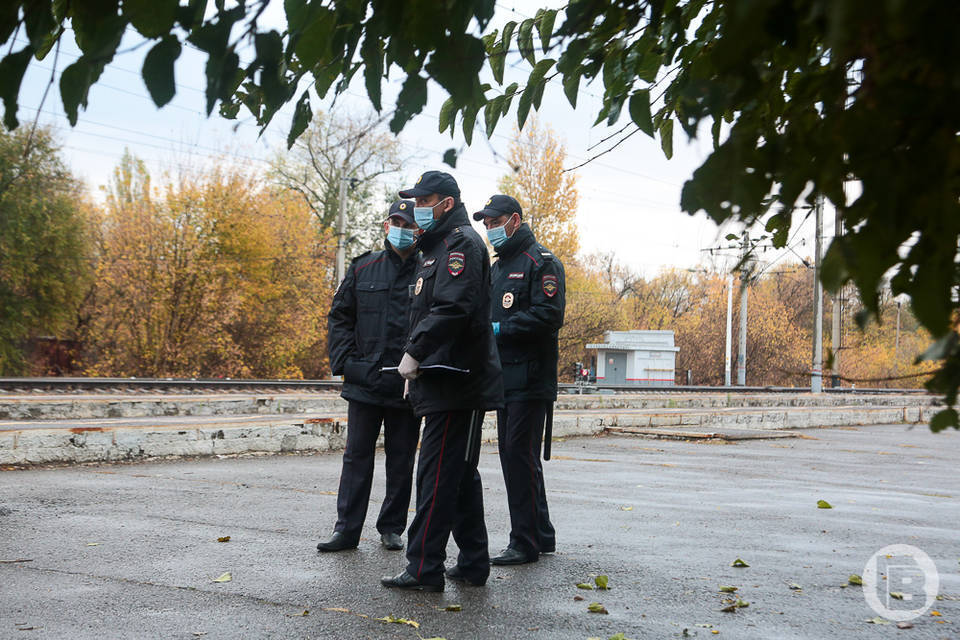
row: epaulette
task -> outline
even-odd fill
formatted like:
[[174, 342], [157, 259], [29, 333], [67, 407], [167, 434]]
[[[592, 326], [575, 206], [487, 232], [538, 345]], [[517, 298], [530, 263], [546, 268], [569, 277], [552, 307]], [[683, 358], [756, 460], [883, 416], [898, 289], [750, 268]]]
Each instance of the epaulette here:
[[351, 261], [352, 263], [357, 261], [364, 257], [369, 255], [374, 252], [371, 250], [369, 250], [365, 252], [354, 257]]
[[537, 245], [540, 251], [540, 255], [543, 257], [544, 261], [551, 261], [556, 259], [554, 255], [544, 247], [541, 245]]

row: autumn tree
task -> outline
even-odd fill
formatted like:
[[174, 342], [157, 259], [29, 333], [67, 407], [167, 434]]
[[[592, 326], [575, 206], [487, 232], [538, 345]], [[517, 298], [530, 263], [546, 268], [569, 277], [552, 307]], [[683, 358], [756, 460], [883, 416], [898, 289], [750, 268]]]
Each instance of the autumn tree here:
[[290, 195], [266, 188], [254, 173], [214, 166], [203, 173], [184, 173], [155, 188], [143, 164], [128, 154], [119, 164], [107, 197], [95, 292], [89, 303], [86, 333], [88, 373], [100, 375], [264, 377], [302, 377], [301, 363], [313, 363], [308, 375], [321, 375], [323, 371], [309, 352], [323, 342], [326, 308], [330, 295], [331, 238], [319, 228], [310, 211]]
[[22, 375], [29, 372], [25, 356], [25, 339], [41, 335], [69, 337], [76, 327], [78, 309], [91, 280], [94, 243], [94, 228], [89, 219], [89, 207], [80, 185], [63, 164], [51, 131], [44, 128], [9, 133], [0, 126], [0, 375]]
[[566, 156], [565, 147], [550, 127], [532, 121], [524, 131], [515, 130], [508, 154], [508, 161], [513, 171], [499, 178], [497, 186], [500, 192], [515, 197], [523, 209], [523, 219], [530, 227], [539, 242], [548, 248], [566, 264], [575, 257], [579, 249], [579, 241], [576, 220], [579, 196], [576, 186], [576, 174], [564, 171]]

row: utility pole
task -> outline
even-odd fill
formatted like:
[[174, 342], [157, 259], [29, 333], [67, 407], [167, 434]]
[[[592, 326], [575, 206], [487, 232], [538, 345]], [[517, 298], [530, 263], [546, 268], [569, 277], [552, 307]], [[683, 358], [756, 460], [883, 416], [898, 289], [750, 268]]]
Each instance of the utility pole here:
[[815, 216], [814, 287], [814, 303], [813, 351], [811, 379], [811, 393], [822, 393], [822, 338], [823, 314], [822, 285], [820, 281], [822, 245], [822, 226], [823, 198], [818, 193], [814, 208]]
[[[843, 309], [843, 293], [844, 289], [842, 285], [834, 297], [832, 304], [831, 342], [832, 350], [831, 387], [840, 387], [840, 364], [842, 343], [841, 324]], [[835, 211], [834, 242], [838, 241], [843, 235], [842, 209], [838, 206]]]
[[336, 230], [337, 242], [336, 265], [336, 278], [337, 286], [342, 282], [345, 276], [345, 235], [346, 213], [347, 183], [346, 166], [344, 166], [339, 185], [339, 209]]
[[732, 306], [733, 296], [732, 292], [733, 282], [733, 276], [731, 272], [727, 278], [727, 305], [726, 324], [725, 347], [724, 385], [728, 387], [731, 386], [731, 356], [732, 334]]
[[749, 235], [747, 230], [743, 231], [743, 239], [740, 278], [741, 306], [740, 311], [740, 323], [739, 342], [737, 364], [737, 386], [745, 386], [746, 366], [747, 313], [748, 305], [748, 293], [749, 275], [747, 271], [747, 258], [749, 250]]

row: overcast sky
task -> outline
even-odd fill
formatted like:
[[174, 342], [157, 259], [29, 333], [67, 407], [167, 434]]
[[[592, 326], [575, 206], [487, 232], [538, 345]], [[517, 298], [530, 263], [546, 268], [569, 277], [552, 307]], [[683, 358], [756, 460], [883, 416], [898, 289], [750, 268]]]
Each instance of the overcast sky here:
[[[39, 115], [40, 122], [56, 127], [68, 166], [95, 191], [107, 182], [125, 147], [144, 161], [155, 176], [185, 163], [200, 165], [222, 155], [261, 165], [275, 152], [284, 148], [293, 105], [287, 105], [274, 119], [267, 132], [258, 139], [258, 128], [242, 108], [239, 122], [204, 116], [204, 54], [186, 46], [176, 68], [177, 95], [162, 111], [155, 108], [140, 77], [141, 62], [150, 45], [136, 47], [143, 40], [130, 27], [120, 49], [133, 49], [117, 56], [90, 92], [90, 110], [80, 112], [77, 127], [69, 127], [58, 92], [59, 72], [80, 55], [69, 31], [62, 41], [55, 76]], [[619, 259], [650, 277], [667, 268], [694, 268], [709, 261], [709, 249], [731, 244], [723, 236], [740, 230], [734, 227], [720, 231], [703, 213], [692, 217], [679, 209], [680, 188], [709, 151], [709, 138], [688, 142], [678, 127], [673, 160], [666, 161], [657, 142], [641, 133], [632, 137], [619, 148], [576, 171], [580, 200], [577, 217], [583, 252], [614, 251]], [[425, 170], [437, 168], [451, 171], [459, 181], [468, 211], [478, 208], [496, 189], [497, 179], [509, 170], [501, 158], [506, 156], [516, 118], [512, 112], [501, 123], [489, 142], [478, 130], [471, 147], [465, 148], [455, 170], [441, 164], [443, 150], [464, 145], [459, 130], [455, 139], [437, 132], [437, 115], [446, 94], [431, 83], [428, 106], [405, 129], [399, 137], [408, 150], [416, 152], [421, 160], [405, 168], [405, 179], [414, 180]], [[581, 87], [577, 111], [571, 109], [557, 80], [547, 87], [538, 118], [559, 133], [567, 148], [569, 168], [597, 153], [591, 147], [626, 123], [626, 112], [614, 129], [591, 126], [600, 107], [601, 80]], [[42, 62], [33, 61], [20, 91], [20, 123], [32, 124], [49, 83], [54, 60], [53, 52]], [[498, 3], [493, 26], [533, 16], [539, 6], [560, 6], [556, 1], [504, 0]], [[806, 257], [812, 255], [813, 223], [808, 222], [790, 233], [794, 251]], [[340, 103], [346, 109], [369, 110], [360, 73]], [[514, 79], [522, 83], [530, 65], [516, 57], [508, 60], [506, 85]], [[785, 265], [797, 261], [794, 252], [769, 250], [760, 258]], [[400, 85], [395, 81], [384, 84], [384, 108], [391, 108]], [[282, 26], [282, 1], [271, 3], [266, 18]], [[832, 213], [825, 218], [825, 235], [832, 235]], [[324, 107], [313, 99], [314, 112]]]

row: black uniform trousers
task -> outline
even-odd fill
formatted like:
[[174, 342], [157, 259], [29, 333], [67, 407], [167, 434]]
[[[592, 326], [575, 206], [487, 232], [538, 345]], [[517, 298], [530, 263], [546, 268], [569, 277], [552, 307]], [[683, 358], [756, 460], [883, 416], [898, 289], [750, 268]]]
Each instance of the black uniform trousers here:
[[[468, 410], [426, 414], [417, 468], [417, 510], [409, 529], [406, 557], [408, 561], [407, 572], [425, 584], [441, 584], [444, 580], [443, 576], [447, 545], [451, 532], [460, 550], [457, 563], [465, 576], [474, 581], [485, 580], [489, 574], [489, 556], [483, 508], [482, 486], [476, 460], [464, 461], [468, 445], [468, 432], [472, 411]], [[479, 447], [480, 431], [476, 430], [474, 447]]]
[[509, 546], [534, 558], [540, 553], [553, 551], [555, 547], [555, 531], [550, 519], [546, 498], [540, 453], [548, 401], [544, 400], [507, 402], [506, 408], [497, 411], [499, 454], [506, 487], [511, 524]]
[[376, 444], [382, 422], [384, 430], [386, 485], [385, 496], [376, 525], [378, 532], [402, 534], [406, 526], [420, 421], [409, 408], [395, 408], [373, 405], [351, 400], [348, 409], [348, 427], [337, 501], [338, 519], [334, 529], [352, 542], [358, 542], [367, 511], [373, 478]]

